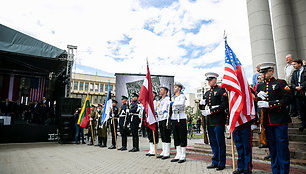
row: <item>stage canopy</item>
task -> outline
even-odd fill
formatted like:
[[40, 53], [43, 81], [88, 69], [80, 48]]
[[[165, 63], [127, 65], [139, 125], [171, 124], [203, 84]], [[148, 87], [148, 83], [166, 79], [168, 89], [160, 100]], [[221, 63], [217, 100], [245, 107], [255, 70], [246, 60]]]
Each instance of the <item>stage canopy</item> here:
[[55, 74], [62, 72], [65, 67], [67, 63], [67, 53], [66, 51], [41, 41], [32, 37], [10, 28], [0, 24], [0, 73], [6, 73], [13, 72], [16, 74], [25, 74], [29, 73], [33, 75], [36, 73], [45, 75], [51, 72]]

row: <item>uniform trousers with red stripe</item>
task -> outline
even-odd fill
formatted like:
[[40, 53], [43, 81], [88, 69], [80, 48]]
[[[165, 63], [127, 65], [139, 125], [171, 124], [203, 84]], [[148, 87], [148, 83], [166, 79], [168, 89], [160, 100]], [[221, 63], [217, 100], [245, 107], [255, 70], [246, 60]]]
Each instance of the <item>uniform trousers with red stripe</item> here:
[[235, 129], [233, 132], [233, 138], [237, 151], [238, 155], [237, 166], [237, 170], [242, 171], [252, 171], [252, 131], [250, 126], [245, 128], [239, 129]]

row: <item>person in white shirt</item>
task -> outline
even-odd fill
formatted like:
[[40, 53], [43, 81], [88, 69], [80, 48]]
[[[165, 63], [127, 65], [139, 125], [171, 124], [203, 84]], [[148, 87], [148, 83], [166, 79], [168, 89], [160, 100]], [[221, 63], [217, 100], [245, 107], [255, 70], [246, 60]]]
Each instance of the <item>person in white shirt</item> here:
[[184, 88], [182, 84], [178, 82], [177, 81], [174, 85], [174, 91], [175, 95], [174, 95], [170, 104], [172, 106], [173, 112], [172, 116], [171, 117], [172, 131], [173, 129], [174, 144], [176, 148], [176, 154], [175, 158], [171, 160], [171, 162], [175, 162], [182, 163], [186, 161], [186, 156], [187, 136], [187, 125], [186, 123], [187, 117], [184, 111], [185, 109], [185, 102], [186, 98], [183, 92], [182, 91]]
[[168, 88], [166, 87], [161, 87], [160, 90], [161, 99], [158, 101], [157, 106], [157, 113], [159, 124], [160, 131], [161, 135], [162, 143], [162, 152], [161, 154], [157, 156], [157, 158], [166, 159], [170, 157], [170, 153], [171, 135], [171, 129], [169, 129], [167, 125], [169, 108], [170, 104], [170, 98], [167, 94], [168, 92]]

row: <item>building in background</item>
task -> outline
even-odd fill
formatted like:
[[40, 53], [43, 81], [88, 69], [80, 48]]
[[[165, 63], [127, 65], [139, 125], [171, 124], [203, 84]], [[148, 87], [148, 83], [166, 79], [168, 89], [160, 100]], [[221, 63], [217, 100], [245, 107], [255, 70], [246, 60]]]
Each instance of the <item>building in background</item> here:
[[253, 70], [255, 73], [257, 65], [263, 62], [272, 62], [276, 63], [276, 73], [274, 74], [280, 78], [284, 79], [285, 75], [284, 68], [286, 64], [285, 58], [287, 54], [292, 54], [294, 58], [306, 59], [306, 9], [306, 0], [247, 0], [247, 6], [249, 26], [250, 37], [252, 54]]
[[108, 82], [110, 82], [112, 97], [115, 97], [115, 84], [116, 82], [115, 77], [110, 77], [93, 75], [76, 73], [72, 73], [71, 97], [74, 98], [81, 98], [83, 103], [85, 101], [87, 93], [89, 94], [90, 103], [96, 105], [105, 102], [108, 90]]

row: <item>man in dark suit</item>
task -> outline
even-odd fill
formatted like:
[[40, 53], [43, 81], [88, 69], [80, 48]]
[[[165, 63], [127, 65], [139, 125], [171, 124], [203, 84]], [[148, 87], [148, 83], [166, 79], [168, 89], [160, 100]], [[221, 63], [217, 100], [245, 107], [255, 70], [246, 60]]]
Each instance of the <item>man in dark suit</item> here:
[[303, 63], [302, 60], [298, 59], [295, 59], [292, 64], [295, 69], [295, 70], [293, 73], [291, 81], [292, 90], [294, 90], [294, 97], [296, 101], [296, 105], [298, 113], [299, 114], [302, 121], [302, 124], [300, 128], [300, 131], [304, 131], [303, 130], [306, 126], [305, 110], [306, 104], [305, 100], [306, 84], [306, 77], [305, 79], [306, 73], [305, 74], [306, 68], [303, 67]]
[[40, 121], [39, 117], [40, 119], [40, 107], [37, 101], [34, 101], [33, 106], [32, 104], [31, 110], [33, 115], [33, 119], [32, 122], [37, 123], [41, 122]]
[[3, 116], [11, 116], [13, 112], [13, 106], [11, 102], [10, 102], [8, 98], [6, 98], [4, 103], [2, 103], [1, 110], [1, 114], [2, 112]]

